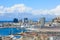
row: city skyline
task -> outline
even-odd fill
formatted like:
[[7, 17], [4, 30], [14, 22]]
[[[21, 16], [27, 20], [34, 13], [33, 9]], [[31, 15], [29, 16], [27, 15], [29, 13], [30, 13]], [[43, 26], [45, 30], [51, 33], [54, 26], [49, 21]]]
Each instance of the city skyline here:
[[0, 0], [0, 20], [4, 20], [2, 21], [7, 20], [13, 20], [13, 18], [24, 19], [22, 18], [28, 17], [28, 18], [33, 20], [37, 20], [42, 17], [45, 17], [47, 21], [49, 19], [50, 20], [54, 18], [55, 17], [60, 15], [60, 0]]

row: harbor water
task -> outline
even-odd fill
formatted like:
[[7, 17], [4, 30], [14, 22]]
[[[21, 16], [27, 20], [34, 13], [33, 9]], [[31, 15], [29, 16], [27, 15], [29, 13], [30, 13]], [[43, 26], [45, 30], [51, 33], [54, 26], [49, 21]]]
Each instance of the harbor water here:
[[[26, 31], [25, 29], [17, 28], [0, 28], [0, 36], [7, 36], [19, 33]], [[18, 38], [22, 36], [14, 36]]]

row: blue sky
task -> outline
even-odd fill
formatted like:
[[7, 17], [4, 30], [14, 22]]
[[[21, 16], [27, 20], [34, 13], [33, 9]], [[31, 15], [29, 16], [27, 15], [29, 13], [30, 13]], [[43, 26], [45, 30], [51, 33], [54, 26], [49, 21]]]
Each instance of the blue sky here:
[[43, 9], [47, 9], [45, 8], [50, 9], [56, 7], [58, 5], [60, 5], [60, 0], [0, 0], [0, 5], [2, 5], [8, 7], [9, 7], [16, 4], [25, 4], [27, 6], [31, 7], [35, 9], [39, 9], [39, 8]]
[[49, 19], [55, 18], [53, 17], [58, 16], [60, 15], [60, 0], [0, 0], [0, 20], [12, 20], [13, 18], [17, 18], [21, 19], [22, 18], [27, 17], [31, 19], [35, 19], [34, 20], [38, 19], [42, 17], [46, 17], [47, 21]]

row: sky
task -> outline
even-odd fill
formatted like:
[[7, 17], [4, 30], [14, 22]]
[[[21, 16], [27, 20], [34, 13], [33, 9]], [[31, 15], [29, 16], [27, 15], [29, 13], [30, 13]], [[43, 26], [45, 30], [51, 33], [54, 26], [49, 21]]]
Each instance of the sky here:
[[46, 20], [50, 20], [57, 16], [60, 16], [60, 0], [0, 0], [0, 21], [4, 21], [13, 20], [13, 18], [15, 18], [22, 19], [26, 17], [33, 20], [37, 20], [43, 17], [47, 18], [46, 19]]

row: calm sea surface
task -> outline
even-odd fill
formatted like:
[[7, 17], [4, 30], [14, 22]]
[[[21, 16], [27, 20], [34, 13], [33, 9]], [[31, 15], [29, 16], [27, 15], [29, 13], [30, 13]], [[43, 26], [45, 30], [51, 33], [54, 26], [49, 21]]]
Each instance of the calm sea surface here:
[[[17, 28], [0, 28], [0, 36], [7, 36], [13, 34], [21, 33], [23, 31], [27, 31], [25, 29]], [[19, 37], [18, 35], [17, 37]]]

